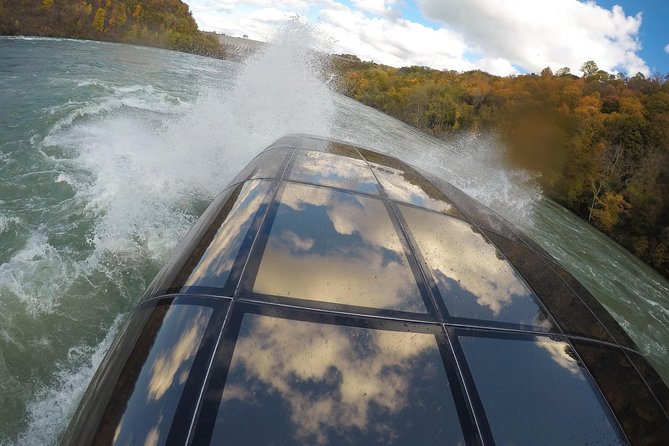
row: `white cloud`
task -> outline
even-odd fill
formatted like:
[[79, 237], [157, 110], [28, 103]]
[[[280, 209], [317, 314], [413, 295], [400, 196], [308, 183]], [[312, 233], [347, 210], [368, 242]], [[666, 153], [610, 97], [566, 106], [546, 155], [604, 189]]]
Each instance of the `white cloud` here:
[[669, 55], [669, 44], [667, 44], [664, 48], [665, 52], [667, 52]]
[[362, 58], [393, 66], [423, 65], [438, 69], [464, 71], [478, 68], [496, 75], [516, 74], [520, 71], [537, 72], [549, 65], [553, 70], [566, 66], [577, 74], [584, 61], [593, 60], [603, 69], [610, 72], [624, 71], [631, 75], [637, 72], [649, 74], [648, 65], [637, 55], [641, 45], [637, 39], [642, 15], [627, 16], [618, 5], [608, 11], [592, 2], [582, 3], [576, 0], [511, 0], [504, 2], [493, 0], [418, 0], [419, 4], [427, 17], [444, 25], [437, 29], [401, 18], [398, 11], [406, 7], [406, 2], [395, 0], [351, 0], [353, 7], [349, 7], [336, 0], [190, 0], [189, 4], [201, 29], [221, 32], [234, 36], [247, 35], [254, 40], [271, 40], [278, 25], [297, 14], [317, 26], [319, 32], [335, 41], [332, 47], [333, 52], [355, 54]]
[[441, 69], [468, 70], [477, 67], [465, 59], [467, 47], [459, 34], [443, 29], [435, 30], [417, 23], [401, 19], [393, 20], [378, 17], [370, 18], [360, 12], [347, 9], [325, 10], [321, 12], [319, 28], [336, 40], [335, 49], [340, 52], [355, 54], [362, 58], [393, 66], [424, 65]]
[[304, 15], [322, 8], [335, 9], [342, 6], [333, 0], [191, 0], [187, 2], [200, 29], [207, 31], [214, 31], [234, 36], [248, 35], [250, 39], [266, 41], [271, 39], [276, 32], [277, 24], [283, 23], [296, 15]]
[[518, 70], [507, 60], [502, 58], [483, 58], [478, 61], [476, 65], [482, 70], [489, 73], [503, 76], [513, 74], [519, 74]]
[[354, 5], [358, 8], [364, 11], [374, 14], [385, 16], [393, 17], [397, 17], [398, 13], [393, 9], [393, 5], [397, 2], [394, 0], [352, 0]]
[[593, 60], [604, 70], [612, 72], [622, 69], [630, 75], [639, 72], [649, 74], [647, 64], [635, 53], [641, 49], [637, 38], [642, 19], [641, 14], [626, 16], [622, 8], [615, 5], [611, 11], [597, 5], [593, 2], [583, 3], [576, 0], [512, 0], [505, 2], [494, 0], [419, 0], [419, 4], [426, 16], [443, 23], [449, 28], [461, 33], [474, 52], [489, 58], [498, 58], [529, 71], [538, 71], [547, 66], [554, 69], [567, 66], [574, 72], [578, 71], [584, 61]]
[[[198, 0], [189, 2], [193, 13], [201, 29], [221, 32], [235, 36], [247, 35], [253, 40], [271, 40], [278, 24], [298, 14], [309, 19], [311, 23], [315, 23], [321, 33], [334, 39], [333, 51], [340, 53], [353, 53], [364, 59], [394, 66], [423, 65], [441, 69], [445, 68], [462, 71], [478, 68], [475, 64], [464, 59], [467, 47], [459, 34], [442, 28], [436, 30], [414, 22], [398, 18], [391, 8], [396, 0], [354, 0], [355, 5], [374, 15], [370, 17], [360, 10], [353, 10], [333, 0], [278, 0]], [[495, 73], [508, 74], [514, 70]]]

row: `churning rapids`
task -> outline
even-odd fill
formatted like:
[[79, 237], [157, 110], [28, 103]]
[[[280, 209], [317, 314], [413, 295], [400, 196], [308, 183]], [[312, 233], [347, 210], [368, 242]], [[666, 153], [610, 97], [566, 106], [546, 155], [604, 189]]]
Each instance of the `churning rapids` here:
[[123, 320], [180, 239], [212, 199], [252, 157], [278, 137], [294, 131], [334, 137], [386, 152], [439, 174], [520, 226], [590, 289], [638, 343], [663, 376], [669, 382], [669, 282], [559, 206], [543, 198], [528, 175], [500, 167], [495, 139], [476, 135], [447, 142], [435, 140], [395, 120], [333, 92], [322, 77], [308, 31], [279, 35], [277, 43], [243, 64], [154, 49], [115, 44], [56, 39], [0, 38], [0, 323], [0, 444], [55, 444], [77, 402]]

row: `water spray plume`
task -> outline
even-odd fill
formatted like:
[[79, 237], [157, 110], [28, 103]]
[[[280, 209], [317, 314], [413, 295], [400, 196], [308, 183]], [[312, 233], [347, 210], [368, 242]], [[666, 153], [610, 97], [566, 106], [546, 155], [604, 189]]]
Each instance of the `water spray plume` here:
[[[33, 230], [25, 246], [0, 268], [0, 290], [25, 307], [26, 317], [37, 327], [42, 319], [75, 320], [86, 337], [63, 340], [47, 334], [47, 340], [84, 352], [85, 361], [73, 361], [64, 354], [51, 354], [51, 375], [41, 378], [41, 389], [26, 397], [26, 425], [18, 444], [41, 444], [62, 427], [62, 421], [70, 415], [98, 361], [108, 346], [107, 331], [118, 324], [114, 317], [129, 312], [153, 276], [200, 213], [246, 163], [271, 142], [287, 133], [300, 132], [335, 137], [390, 153], [441, 175], [489, 204], [513, 200], [517, 211], [533, 199], [522, 196], [504, 169], [486, 164], [491, 142], [472, 141], [463, 145], [448, 145], [331, 91], [328, 85], [329, 42], [320, 39], [318, 31], [297, 19], [289, 21], [270, 42], [242, 65], [138, 48], [133, 65], [146, 56], [168, 58], [161, 61], [149, 61], [143, 66], [182, 63], [184, 78], [195, 76], [194, 85], [182, 86], [159, 80], [114, 81], [100, 74], [77, 78], [77, 89], [90, 89], [88, 97], [53, 106], [46, 137], [35, 141], [45, 160], [55, 166], [54, 183], [72, 193], [53, 210], [62, 217]], [[57, 242], [59, 234], [77, 231], [77, 239]], [[4, 324], [9, 336], [21, 336], [22, 328]], [[73, 332], [70, 328], [56, 327], [54, 331]], [[188, 92], [181, 96], [166, 87]], [[15, 225], [5, 218], [3, 227]]]
[[[163, 90], [161, 85], [118, 85], [107, 79], [91, 79], [77, 88], [89, 88], [96, 93], [89, 101], [67, 103], [53, 108], [54, 123], [39, 146], [46, 159], [60, 167], [56, 182], [72, 189], [73, 198], [60, 204], [67, 207], [68, 218], [90, 222], [83, 237], [84, 252], [67, 245], [54, 247], [53, 231], [70, 231], [70, 227], [48, 227], [32, 235], [27, 246], [0, 267], [0, 290], [22, 301], [35, 323], [56, 313], [65, 300], [80, 299], [76, 307], [84, 311], [94, 301], [106, 301], [126, 312], [134, 305], [151, 278], [207, 205], [248, 161], [273, 140], [289, 132], [305, 132], [329, 135], [335, 113], [333, 94], [319, 79], [324, 61], [316, 33], [308, 26], [294, 19], [278, 32], [274, 40], [242, 65], [225, 62], [201, 60], [205, 63], [222, 64], [222, 79], [220, 85], [202, 84], [194, 101], [189, 102]], [[27, 408], [29, 424], [18, 439], [18, 444], [42, 444], [62, 428], [109, 343], [106, 337], [99, 345], [79, 345], [92, 359], [75, 368], [70, 360], [59, 363], [48, 387], [38, 392]], [[95, 318], [92, 311], [80, 317]], [[100, 330], [100, 320], [91, 322]]]

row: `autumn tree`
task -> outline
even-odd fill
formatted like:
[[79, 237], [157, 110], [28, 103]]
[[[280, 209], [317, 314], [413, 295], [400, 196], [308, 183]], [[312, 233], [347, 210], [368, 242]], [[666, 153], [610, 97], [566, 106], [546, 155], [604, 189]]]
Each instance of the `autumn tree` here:
[[186, 4], [178, 0], [24, 0], [17, 1], [0, 0], [0, 34], [9, 35], [39, 35], [95, 39], [143, 44], [221, 56], [222, 50], [215, 37], [200, 32]]
[[105, 24], [106, 12], [104, 8], [98, 8], [95, 13], [93, 20], [93, 27], [97, 32], [102, 33], [104, 30]]
[[437, 136], [446, 138], [454, 132], [489, 130], [499, 135], [505, 143], [508, 162], [540, 173], [538, 180], [546, 195], [578, 214], [669, 277], [669, 80], [660, 74], [647, 78], [641, 74], [629, 77], [600, 70], [594, 61], [586, 61], [581, 68], [583, 77], [573, 76], [567, 66], [553, 73], [548, 67], [538, 75], [529, 74], [510, 77], [499, 77], [478, 71], [461, 73], [434, 70], [424, 67], [405, 67], [399, 69], [343, 57], [333, 65], [339, 73], [343, 93]]

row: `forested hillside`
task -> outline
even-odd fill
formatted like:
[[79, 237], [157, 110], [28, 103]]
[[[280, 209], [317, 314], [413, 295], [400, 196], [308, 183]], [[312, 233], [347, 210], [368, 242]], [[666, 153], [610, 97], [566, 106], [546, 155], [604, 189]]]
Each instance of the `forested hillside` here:
[[462, 73], [435, 70], [423, 67], [395, 68], [359, 61], [355, 57], [345, 55], [335, 61], [344, 94], [442, 138], [457, 131], [494, 131], [505, 141], [507, 162], [542, 173], [539, 182], [546, 194], [590, 222], [669, 278], [669, 76], [648, 78], [638, 74], [630, 78], [599, 70], [594, 62], [585, 62], [578, 77], [565, 68], [553, 73], [548, 67], [539, 74], [499, 77], [478, 71]]
[[204, 34], [199, 31], [187, 5], [179, 0], [0, 0], [0, 35], [30, 35], [64, 37], [134, 43], [210, 55], [221, 56], [221, 49], [215, 38]]

